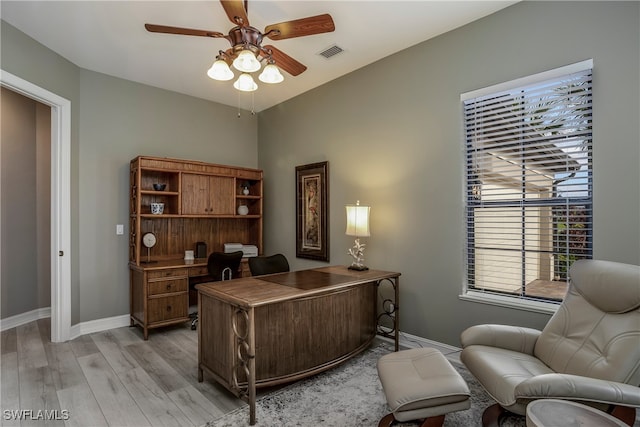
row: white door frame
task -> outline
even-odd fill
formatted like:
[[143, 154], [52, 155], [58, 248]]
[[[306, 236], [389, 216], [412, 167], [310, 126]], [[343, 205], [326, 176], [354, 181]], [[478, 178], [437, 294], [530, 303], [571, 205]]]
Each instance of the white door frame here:
[[70, 157], [71, 135], [71, 105], [70, 101], [3, 70], [0, 70], [0, 85], [51, 107], [51, 342], [62, 342], [70, 340], [71, 322], [71, 285], [70, 246], [71, 242], [70, 211]]

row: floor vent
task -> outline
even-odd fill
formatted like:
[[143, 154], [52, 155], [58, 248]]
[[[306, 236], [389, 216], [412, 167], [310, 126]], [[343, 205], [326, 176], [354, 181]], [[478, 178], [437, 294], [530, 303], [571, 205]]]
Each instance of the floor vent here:
[[340, 53], [343, 52], [343, 49], [336, 45], [334, 45], [320, 52], [319, 54], [327, 59]]

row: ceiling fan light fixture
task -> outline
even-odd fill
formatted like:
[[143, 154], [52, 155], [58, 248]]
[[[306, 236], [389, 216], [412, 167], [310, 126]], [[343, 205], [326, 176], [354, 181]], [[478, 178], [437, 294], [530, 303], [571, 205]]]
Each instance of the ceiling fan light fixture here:
[[259, 80], [265, 83], [274, 84], [282, 82], [284, 78], [277, 66], [274, 64], [269, 64], [265, 66], [263, 71], [259, 76]]
[[247, 49], [244, 49], [239, 53], [237, 57], [233, 62], [233, 66], [240, 71], [244, 73], [249, 73], [254, 72], [260, 69], [261, 65], [252, 51]]
[[223, 81], [227, 81], [233, 79], [234, 75], [232, 71], [228, 65], [225, 61], [221, 59], [217, 59], [213, 64], [209, 70], [207, 71], [207, 75], [211, 78], [215, 80]]
[[255, 91], [258, 87], [250, 74], [244, 73], [239, 76], [239, 78], [234, 82], [233, 86], [238, 90], [246, 92], [250, 92]]

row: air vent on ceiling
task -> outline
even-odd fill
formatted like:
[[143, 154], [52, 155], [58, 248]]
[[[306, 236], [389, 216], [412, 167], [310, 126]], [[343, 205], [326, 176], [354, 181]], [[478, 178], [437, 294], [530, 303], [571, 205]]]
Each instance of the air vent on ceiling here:
[[344, 51], [343, 50], [343, 49], [336, 45], [334, 45], [320, 52], [319, 53], [319, 54], [327, 59], [336, 55]]

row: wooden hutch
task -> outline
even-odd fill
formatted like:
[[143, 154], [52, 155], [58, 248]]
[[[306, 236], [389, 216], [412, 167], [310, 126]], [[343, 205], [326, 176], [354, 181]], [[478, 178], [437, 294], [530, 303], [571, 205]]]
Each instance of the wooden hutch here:
[[[196, 250], [196, 242], [205, 242], [208, 254], [215, 251], [223, 251], [225, 243], [239, 243], [258, 246], [258, 253], [262, 255], [263, 241], [263, 174], [261, 170], [174, 159], [139, 156], [130, 162], [130, 214], [129, 223], [130, 237], [129, 254], [130, 276], [130, 311], [131, 325], [139, 324], [144, 330], [144, 339], [148, 339], [148, 329], [189, 321], [189, 279], [207, 275], [207, 258], [184, 259], [186, 250]], [[155, 244], [149, 248], [143, 244], [143, 237], [150, 232], [155, 238]], [[161, 214], [151, 212], [151, 203], [163, 203], [164, 209]], [[244, 215], [237, 214], [240, 205], [247, 206], [249, 212]], [[244, 259], [242, 263], [242, 276], [250, 275]], [[154, 184], [165, 184], [162, 190], [154, 189]]]

